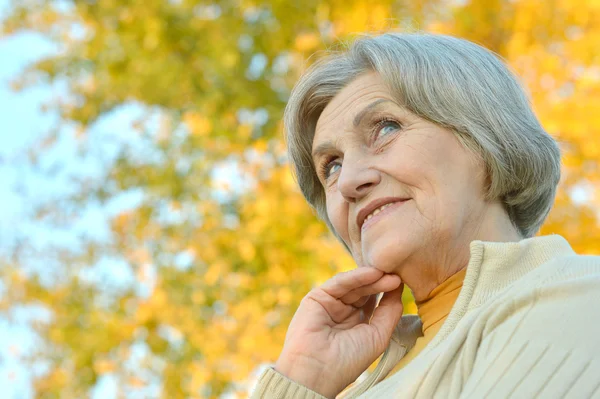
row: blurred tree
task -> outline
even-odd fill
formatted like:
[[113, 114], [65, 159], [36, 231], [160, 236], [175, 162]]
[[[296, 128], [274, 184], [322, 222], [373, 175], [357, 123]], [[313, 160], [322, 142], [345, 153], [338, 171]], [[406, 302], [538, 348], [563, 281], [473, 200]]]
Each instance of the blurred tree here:
[[[39, 206], [37, 216], [53, 223], [69, 223], [90, 201], [104, 204], [135, 189], [143, 193], [141, 204], [111, 219], [112, 239], [107, 243], [85, 240], [84, 250], [58, 251], [56, 257], [61, 265], [58, 279], [49, 284], [18, 270], [28, 246], [24, 242], [1, 270], [6, 291], [0, 305], [8, 317], [16, 306], [42, 306], [51, 311], [51, 322], [34, 324], [44, 341], [30, 362], [44, 361], [50, 371], [34, 381], [38, 397], [85, 397], [103, 374], [116, 377], [121, 397], [157, 384], [164, 397], [217, 397], [226, 391], [244, 397], [249, 374], [261, 364], [275, 361], [288, 324], [301, 298], [313, 287], [339, 271], [352, 269], [352, 262], [303, 201], [287, 169], [281, 134], [281, 116], [289, 91], [308, 62], [322, 55], [321, 51], [360, 32], [409, 27], [462, 36], [497, 51], [521, 75], [544, 126], [560, 141], [564, 151], [565, 173], [555, 207], [541, 234], [562, 233], [580, 253], [599, 253], [597, 217], [598, 191], [592, 192], [589, 204], [574, 203], [569, 194], [583, 183], [600, 188], [600, 180], [600, 53], [600, 8], [595, 0], [543, 2], [531, 0], [411, 1], [322, 0], [305, 2], [225, 0], [213, 3], [187, 0], [70, 1], [14, 0], [2, 27], [6, 35], [26, 30], [42, 33], [56, 43], [61, 51], [29, 67], [16, 86], [62, 81], [69, 94], [50, 105], [61, 113], [61, 123], [78, 129], [78, 139], [84, 142], [97, 120], [132, 102], [146, 107], [149, 117], [140, 119], [127, 134], [137, 134], [152, 145], [142, 155], [125, 149], [100, 179], [76, 182], [79, 190], [69, 198]], [[105, 257], [123, 258], [140, 285], [116, 292], [87, 280], [84, 274]], [[229, 167], [238, 171], [241, 179], [225, 181], [215, 171]], [[51, 137], [32, 151], [32, 162], [53, 146]], [[160, 115], [158, 128], [151, 115]]]

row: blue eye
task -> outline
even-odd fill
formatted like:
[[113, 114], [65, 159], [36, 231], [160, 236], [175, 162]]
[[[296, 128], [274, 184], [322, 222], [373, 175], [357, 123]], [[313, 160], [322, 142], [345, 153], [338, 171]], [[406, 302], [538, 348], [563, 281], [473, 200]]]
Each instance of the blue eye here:
[[330, 163], [330, 166], [328, 166], [328, 171], [327, 176], [328, 178], [331, 174], [335, 173], [336, 169], [335, 168], [336, 166], [341, 168], [341, 165], [338, 163]]
[[320, 172], [324, 179], [325, 180], [327, 180], [336, 170], [333, 169], [338, 165], [341, 169], [341, 164], [337, 162], [336, 161], [337, 158], [331, 158], [327, 160], [320, 166]]
[[380, 136], [395, 132], [401, 128], [401, 126], [398, 122], [391, 120], [383, 120], [378, 123], [377, 124], [376, 130], [377, 138]]
[[336, 162], [332, 161], [328, 163], [327, 163], [324, 168], [324, 175], [325, 179], [327, 179], [337, 170], [333, 169], [337, 166], [341, 168], [341, 165], [338, 163], [334, 163]]

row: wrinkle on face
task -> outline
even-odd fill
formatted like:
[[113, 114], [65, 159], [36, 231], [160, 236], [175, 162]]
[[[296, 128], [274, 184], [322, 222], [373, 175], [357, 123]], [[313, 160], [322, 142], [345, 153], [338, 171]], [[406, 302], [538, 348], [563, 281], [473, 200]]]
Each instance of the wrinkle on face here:
[[[446, 278], [466, 265], [469, 257], [469, 242], [475, 238], [481, 239], [480, 231], [494, 232], [494, 225], [503, 214], [497, 204], [491, 205], [484, 201], [482, 194], [486, 176], [484, 162], [474, 162], [470, 152], [463, 147], [454, 132], [426, 120], [399, 106], [380, 77], [375, 72], [358, 77], [338, 93], [324, 109], [316, 125], [313, 148], [329, 141], [335, 146], [335, 156], [340, 164], [327, 182], [323, 182], [325, 190], [327, 215], [338, 236], [344, 240], [358, 265], [377, 268], [387, 273], [398, 274], [414, 292], [416, 297], [425, 295]], [[402, 125], [385, 134], [385, 140], [372, 142], [372, 133], [362, 123], [356, 128], [353, 120], [366, 106], [380, 99], [387, 99], [377, 109], [377, 114], [390, 115]], [[357, 212], [371, 202], [384, 197], [411, 198], [406, 203], [387, 212], [363, 231], [356, 224]]]

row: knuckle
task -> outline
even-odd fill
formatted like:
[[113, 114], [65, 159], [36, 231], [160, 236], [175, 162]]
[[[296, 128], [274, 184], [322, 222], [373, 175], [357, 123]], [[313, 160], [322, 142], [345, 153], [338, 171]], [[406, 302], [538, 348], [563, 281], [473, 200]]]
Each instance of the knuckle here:
[[317, 298], [316, 289], [312, 289], [309, 293], [302, 298], [301, 303], [302, 304], [304, 304], [311, 301], [316, 299]]
[[320, 301], [330, 296], [326, 292], [320, 288], [313, 288], [309, 293], [309, 294], [304, 297], [303, 300], [308, 301], [314, 301], [312, 300]]

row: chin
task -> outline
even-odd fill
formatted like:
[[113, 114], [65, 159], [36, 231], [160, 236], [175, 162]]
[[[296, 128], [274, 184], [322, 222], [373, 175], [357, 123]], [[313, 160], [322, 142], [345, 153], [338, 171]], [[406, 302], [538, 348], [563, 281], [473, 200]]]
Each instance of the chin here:
[[368, 242], [362, 242], [362, 248], [363, 260], [368, 267], [372, 267], [387, 273], [397, 273], [401, 265], [411, 252], [412, 245], [396, 235], [394, 238], [392, 234], [381, 236], [376, 238], [372, 243]]

